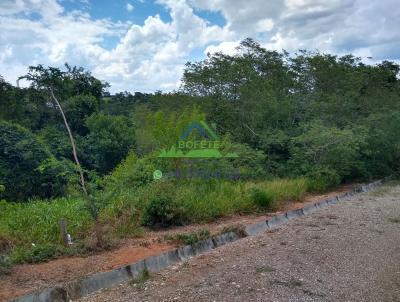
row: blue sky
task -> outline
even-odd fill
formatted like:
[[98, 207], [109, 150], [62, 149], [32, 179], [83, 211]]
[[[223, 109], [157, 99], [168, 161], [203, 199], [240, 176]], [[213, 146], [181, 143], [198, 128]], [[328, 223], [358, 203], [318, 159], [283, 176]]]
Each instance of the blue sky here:
[[60, 67], [66, 62], [88, 68], [96, 77], [111, 83], [111, 93], [124, 90], [151, 92], [157, 90], [170, 91], [179, 88], [184, 65], [188, 61], [204, 59], [206, 53], [220, 51], [233, 54], [238, 43], [246, 37], [256, 38], [267, 49], [295, 51], [299, 49], [317, 50], [337, 54], [352, 53], [363, 58], [365, 62], [373, 63], [385, 59], [399, 61], [400, 33], [397, 29], [400, 25], [400, 11], [397, 0], [372, 1], [368, 0], [202, 0], [140, 0], [118, 1], [82, 0], [1, 0], [0, 7], [0, 75], [13, 84], [18, 76], [25, 74], [29, 65], [41, 64]]

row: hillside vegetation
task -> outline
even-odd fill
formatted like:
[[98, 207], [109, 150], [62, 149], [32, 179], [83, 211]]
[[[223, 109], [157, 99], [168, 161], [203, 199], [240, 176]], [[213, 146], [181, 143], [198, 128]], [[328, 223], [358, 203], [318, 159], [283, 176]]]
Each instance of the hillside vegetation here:
[[[108, 84], [100, 81], [83, 69], [66, 65], [64, 69], [33, 65], [24, 77], [31, 85], [26, 88], [18, 88], [0, 79], [0, 201], [0, 265], [5, 272], [11, 263], [36, 262], [67, 254], [83, 254], [110, 247], [116, 238], [142, 235], [144, 227], [160, 227], [210, 221], [229, 215], [269, 211], [279, 206], [282, 201], [301, 200], [307, 192], [322, 192], [346, 182], [365, 181], [397, 173], [400, 162], [400, 106], [399, 65], [386, 61], [373, 65], [366, 65], [353, 55], [339, 56], [303, 51], [293, 54], [266, 50], [253, 40], [247, 38], [241, 44], [236, 55], [213, 54], [203, 61], [186, 64], [180, 90], [174, 92], [149, 94], [124, 92], [112, 96], [107, 92]], [[212, 159], [158, 158], [162, 150], [169, 150], [193, 121], [204, 121], [213, 126], [220, 139], [220, 153], [239, 155]], [[82, 193], [69, 139], [58, 108], [49, 95], [50, 86], [60, 102], [76, 142], [78, 155], [87, 184], [88, 196]], [[61, 218], [65, 219], [75, 244], [70, 247], [63, 247], [57, 224]], [[165, 173], [161, 179], [154, 179], [153, 174], [157, 169]], [[178, 170], [186, 177], [170, 177]]]

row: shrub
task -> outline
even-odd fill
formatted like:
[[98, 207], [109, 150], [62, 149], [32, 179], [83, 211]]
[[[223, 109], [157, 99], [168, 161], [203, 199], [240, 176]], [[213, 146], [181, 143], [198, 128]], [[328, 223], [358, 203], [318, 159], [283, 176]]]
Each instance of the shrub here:
[[340, 184], [341, 179], [337, 172], [334, 170], [330, 169], [326, 167], [320, 167], [322, 168], [317, 168], [308, 174], [308, 190], [311, 192], [323, 192], [331, 188], [333, 188]]
[[41, 244], [33, 246], [29, 249], [21, 247], [16, 248], [11, 252], [10, 256], [12, 263], [36, 263], [50, 260], [55, 258], [57, 254], [57, 246], [50, 244]]
[[147, 226], [159, 226], [164, 227], [172, 225], [178, 225], [182, 224], [183, 220], [183, 212], [181, 206], [175, 201], [173, 197], [167, 193], [163, 195], [157, 195], [153, 197], [146, 205], [143, 211], [141, 219], [141, 224]]
[[349, 178], [358, 172], [362, 164], [360, 161], [360, 150], [364, 145], [365, 138], [364, 131], [357, 131], [349, 129], [340, 129], [336, 127], [325, 127], [322, 122], [316, 121], [304, 126], [304, 133], [297, 137], [293, 138], [291, 149], [291, 158], [288, 165], [293, 169], [294, 173], [298, 175], [312, 174], [317, 169], [328, 169], [335, 172], [340, 176], [341, 180]]
[[262, 190], [258, 188], [252, 188], [250, 193], [252, 201], [259, 207], [269, 209], [273, 207], [274, 203], [274, 196], [272, 192]]
[[132, 151], [114, 170], [112, 173], [104, 177], [104, 181], [103, 181], [106, 191], [113, 191], [121, 189], [125, 190], [128, 188], [135, 188], [143, 186], [152, 182], [153, 180], [153, 172], [159, 168], [151, 157], [138, 158]]

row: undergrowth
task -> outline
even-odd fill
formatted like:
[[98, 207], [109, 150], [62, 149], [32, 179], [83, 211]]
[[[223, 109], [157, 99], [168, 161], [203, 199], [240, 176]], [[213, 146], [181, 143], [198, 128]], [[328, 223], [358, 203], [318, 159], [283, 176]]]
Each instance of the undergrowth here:
[[[104, 191], [98, 223], [103, 226], [105, 240], [109, 243], [119, 238], [143, 236], [144, 227], [158, 228], [184, 224], [209, 222], [225, 216], [269, 211], [278, 207], [282, 201], [301, 200], [307, 192], [309, 183], [305, 178], [297, 179], [278, 179], [270, 181], [197, 181], [177, 182], [166, 180], [154, 181], [144, 186], [133, 189], [128, 186], [120, 188], [115, 192]], [[99, 251], [91, 243], [94, 232], [95, 223], [85, 207], [84, 199], [76, 197], [51, 200], [35, 200], [28, 203], [9, 203], [4, 201], [0, 201], [0, 227], [1, 243], [7, 247], [7, 251], [1, 252], [9, 257], [11, 263], [35, 263], [49, 260], [62, 255], [75, 255], [88, 254]], [[67, 231], [72, 236], [74, 243], [71, 247], [64, 247], [60, 238], [59, 221], [63, 217], [67, 222]], [[169, 239], [189, 244], [205, 239], [206, 232], [174, 236]]]

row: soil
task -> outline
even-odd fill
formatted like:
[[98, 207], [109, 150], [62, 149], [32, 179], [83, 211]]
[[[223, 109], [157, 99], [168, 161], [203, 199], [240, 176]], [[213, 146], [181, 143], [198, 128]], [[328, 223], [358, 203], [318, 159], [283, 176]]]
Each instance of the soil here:
[[[0, 301], [7, 301], [14, 298], [34, 292], [38, 290], [99, 272], [106, 271], [132, 263], [151, 256], [157, 255], [167, 250], [176, 248], [175, 244], [165, 241], [165, 235], [188, 233], [204, 229], [209, 230], [211, 234], [219, 233], [225, 228], [237, 225], [259, 222], [277, 212], [260, 215], [246, 215], [223, 218], [211, 223], [205, 224], [196, 224], [156, 231], [146, 231], [143, 238], [125, 239], [120, 241], [114, 250], [95, 255], [84, 257], [71, 257], [61, 258], [44, 263], [36, 264], [28, 264], [18, 265], [13, 268], [10, 275], [0, 276]], [[302, 208], [305, 204], [315, 202], [318, 200], [335, 196], [356, 186], [356, 184], [342, 185], [338, 190], [326, 194], [318, 195], [307, 195], [303, 202], [299, 202], [287, 201], [278, 212], [283, 212], [288, 210]]]

